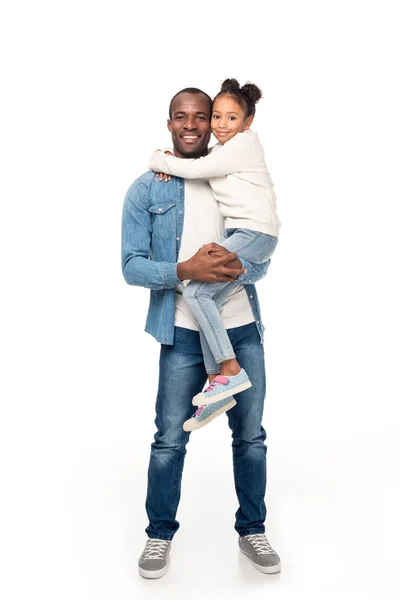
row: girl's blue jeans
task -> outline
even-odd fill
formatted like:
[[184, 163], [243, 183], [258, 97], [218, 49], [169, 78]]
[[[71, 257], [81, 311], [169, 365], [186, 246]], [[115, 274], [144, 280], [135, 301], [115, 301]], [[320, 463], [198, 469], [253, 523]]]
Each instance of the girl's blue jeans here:
[[[189, 307], [199, 326], [200, 332], [200, 338], [207, 374], [215, 374], [220, 372], [220, 363], [229, 359], [237, 358], [236, 356], [220, 315], [220, 311], [227, 297], [237, 284], [236, 282], [210, 284], [191, 281], [185, 288], [183, 295]], [[249, 262], [259, 264], [267, 261], [273, 253], [277, 245], [278, 239], [270, 235], [246, 229], [226, 229], [221, 245], [231, 252], [236, 252], [239, 259], [243, 258]]]

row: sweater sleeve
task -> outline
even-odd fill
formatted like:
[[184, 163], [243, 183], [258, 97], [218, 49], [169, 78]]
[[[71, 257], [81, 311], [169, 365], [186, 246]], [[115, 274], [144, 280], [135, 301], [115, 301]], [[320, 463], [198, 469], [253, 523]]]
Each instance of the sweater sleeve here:
[[155, 171], [177, 176], [188, 179], [220, 177], [235, 173], [244, 172], [254, 172], [260, 170], [256, 163], [251, 164], [254, 153], [252, 152], [253, 142], [253, 137], [245, 133], [239, 133], [227, 142], [216, 151], [212, 152], [207, 156], [196, 159], [185, 159], [167, 155], [160, 151], [155, 152], [152, 156], [149, 163], [149, 168]]

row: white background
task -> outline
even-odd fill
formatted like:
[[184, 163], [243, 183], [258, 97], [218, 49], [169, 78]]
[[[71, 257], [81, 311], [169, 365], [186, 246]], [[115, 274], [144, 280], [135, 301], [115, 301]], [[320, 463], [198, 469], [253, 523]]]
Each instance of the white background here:
[[[1, 75], [1, 389], [1, 585], [6, 600], [37, 596], [43, 599], [214, 598], [334, 598], [398, 598], [399, 470], [399, 202], [399, 40], [395, 1], [160, 2], [94, 1], [45, 2], [3, 2], [0, 15]], [[269, 445], [268, 537], [283, 559], [281, 576], [260, 575], [238, 551], [233, 524], [237, 502], [234, 494], [229, 431], [224, 417], [193, 435], [188, 448], [179, 513], [181, 528], [174, 541], [169, 573], [158, 582], [139, 579], [136, 563], [144, 545], [146, 474], [152, 436], [159, 346], [143, 329], [149, 291], [126, 286], [120, 270], [120, 226], [123, 197], [130, 183], [146, 169], [149, 153], [171, 140], [165, 125], [170, 97], [185, 86], [197, 86], [214, 95], [226, 77], [254, 81], [263, 91], [254, 126], [264, 144], [283, 223], [280, 245], [266, 280], [259, 287], [266, 328], [268, 390], [264, 419]]]

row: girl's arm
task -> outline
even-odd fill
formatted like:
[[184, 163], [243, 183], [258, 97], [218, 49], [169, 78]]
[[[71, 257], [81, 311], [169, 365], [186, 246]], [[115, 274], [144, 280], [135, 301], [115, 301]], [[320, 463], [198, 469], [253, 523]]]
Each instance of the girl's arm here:
[[[155, 171], [190, 179], [219, 177], [243, 171], [250, 172], [255, 172], [261, 170], [252, 159], [254, 155], [253, 150], [252, 136], [245, 133], [240, 133], [227, 142], [216, 151], [212, 152], [207, 156], [196, 159], [185, 159], [167, 155], [160, 151], [155, 152], [152, 156], [149, 163], [149, 168]], [[253, 166], [250, 162], [254, 162]]]

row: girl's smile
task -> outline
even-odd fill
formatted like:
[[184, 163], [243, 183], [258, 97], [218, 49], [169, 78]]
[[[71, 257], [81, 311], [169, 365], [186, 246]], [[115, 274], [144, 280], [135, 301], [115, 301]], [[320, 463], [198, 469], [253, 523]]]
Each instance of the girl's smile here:
[[214, 100], [211, 122], [211, 128], [214, 135], [219, 143], [223, 144], [239, 133], [249, 128], [254, 118], [250, 117], [246, 118], [245, 112], [236, 100], [231, 96], [225, 95]]

